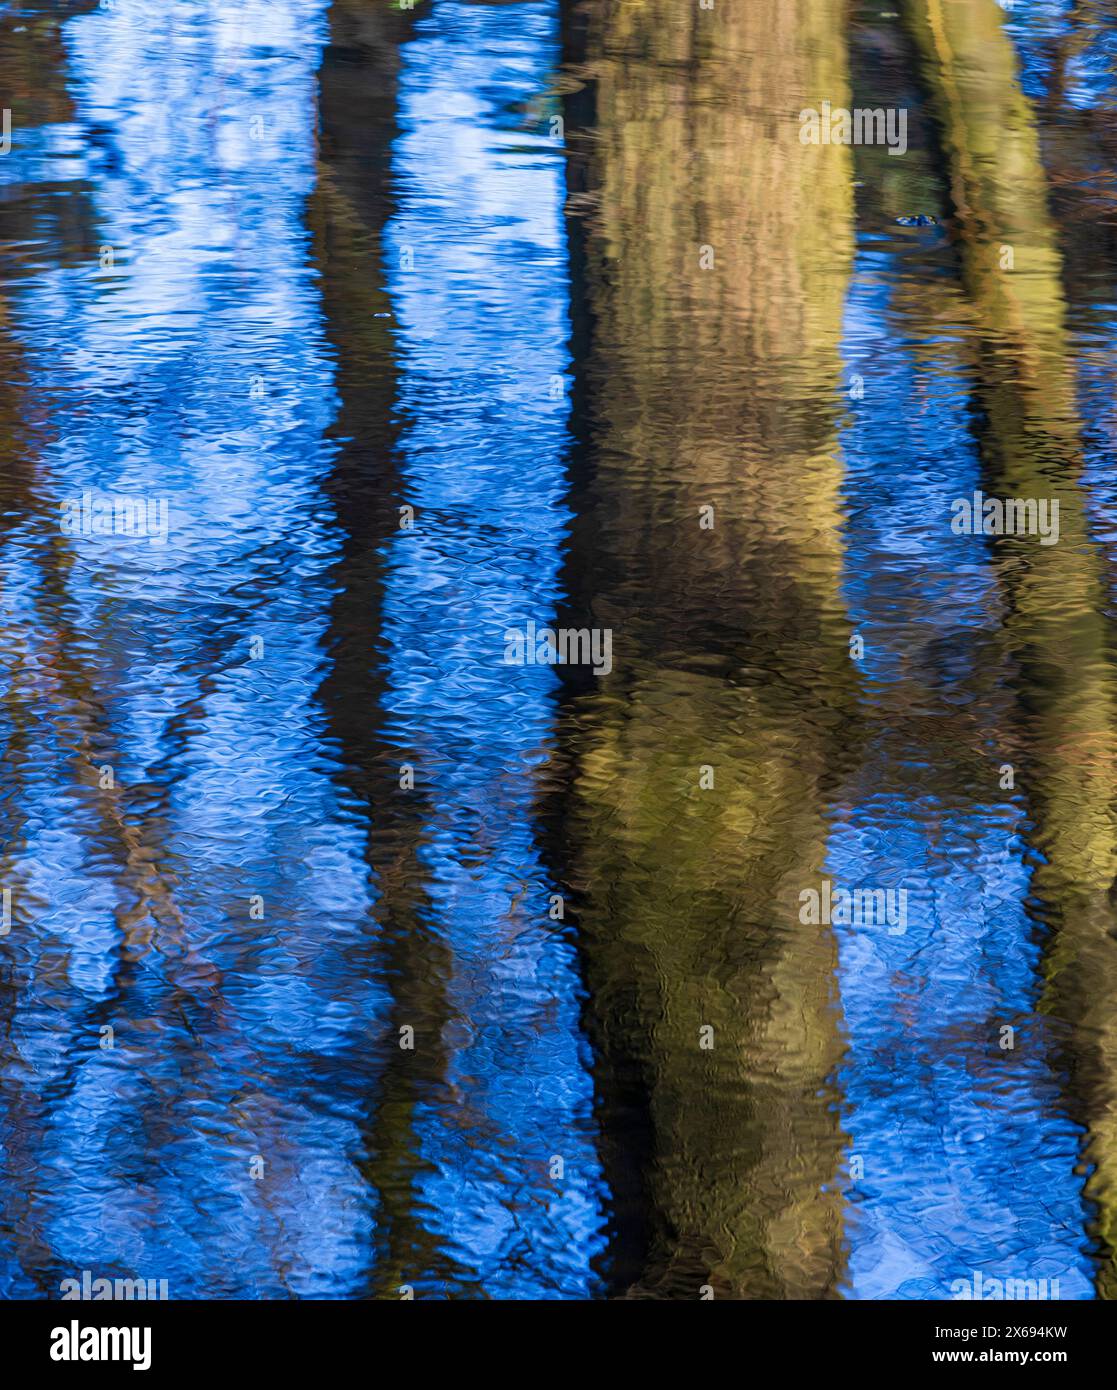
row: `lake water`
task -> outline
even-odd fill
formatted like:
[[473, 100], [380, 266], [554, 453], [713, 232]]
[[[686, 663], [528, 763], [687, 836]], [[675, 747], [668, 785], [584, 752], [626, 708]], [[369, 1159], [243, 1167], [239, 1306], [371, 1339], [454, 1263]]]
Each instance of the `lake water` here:
[[[11, 146], [0, 158], [0, 608], [6, 651], [0, 695], [0, 1297], [51, 1298], [73, 1277], [165, 1279], [174, 1298], [953, 1298], [976, 1281], [1020, 1281], [1064, 1300], [1117, 1297], [1117, 180], [1117, 23], [1103, 6], [970, 0], [688, 2], [389, 0], [59, 0], [0, 11], [0, 76]], [[806, 142], [803, 112], [902, 111], [876, 143]], [[985, 501], [1021, 500], [1014, 532]]]

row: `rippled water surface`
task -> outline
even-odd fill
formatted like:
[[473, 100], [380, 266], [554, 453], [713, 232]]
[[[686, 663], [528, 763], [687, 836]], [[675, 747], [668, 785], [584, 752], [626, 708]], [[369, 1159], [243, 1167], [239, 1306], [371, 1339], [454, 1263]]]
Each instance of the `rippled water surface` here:
[[[1117, 273], [1117, 9], [1108, 1], [897, 0], [896, 10], [841, 1], [479, 0], [61, 0], [0, 6], [0, 81], [10, 145], [0, 157], [0, 758], [0, 1297], [55, 1298], [72, 1277], [163, 1279], [175, 1298], [951, 1298], [980, 1280], [1027, 1281], [1064, 1300], [1117, 1297]], [[904, 146], [802, 142], [800, 112], [822, 104], [904, 112]], [[1058, 535], [959, 533], [956, 503], [975, 496], [1057, 503]], [[540, 632], [586, 630], [581, 662], [537, 660]], [[835, 912], [835, 893], [858, 889], [879, 915]], [[133, 498], [146, 535], [111, 508]]]

